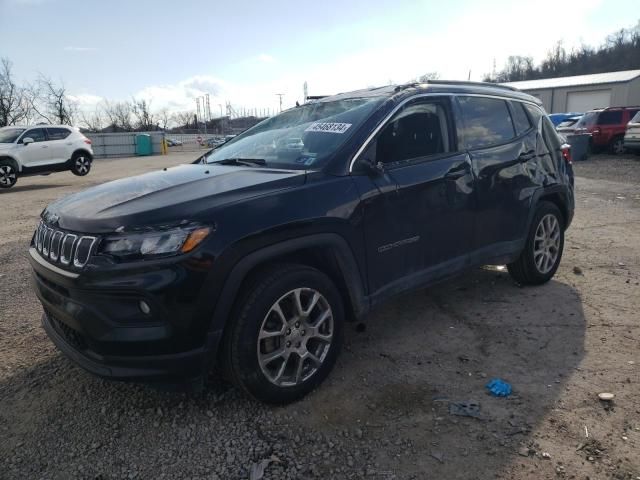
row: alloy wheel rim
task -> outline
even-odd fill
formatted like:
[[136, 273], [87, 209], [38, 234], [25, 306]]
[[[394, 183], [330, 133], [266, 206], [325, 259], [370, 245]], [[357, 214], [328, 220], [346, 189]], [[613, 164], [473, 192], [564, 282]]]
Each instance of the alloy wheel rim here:
[[14, 184], [16, 180], [16, 175], [13, 168], [8, 165], [0, 166], [0, 183], [5, 186], [10, 186]]
[[614, 144], [614, 153], [619, 154], [623, 153], [624, 149], [623, 141], [621, 140], [617, 140]]
[[554, 266], [558, 257], [560, 248], [560, 225], [555, 215], [551, 214], [547, 214], [542, 218], [537, 227], [534, 239], [534, 260], [537, 270], [542, 274], [547, 274]]
[[257, 345], [258, 362], [262, 372], [271, 383], [281, 387], [296, 386], [306, 381], [316, 373], [325, 361], [333, 340], [334, 326], [332, 309], [324, 296], [313, 288], [297, 288], [286, 293], [273, 304], [264, 318], [259, 331]]
[[81, 156], [76, 159], [76, 168], [79, 173], [83, 174], [88, 172], [89, 170], [89, 162], [87, 158]]

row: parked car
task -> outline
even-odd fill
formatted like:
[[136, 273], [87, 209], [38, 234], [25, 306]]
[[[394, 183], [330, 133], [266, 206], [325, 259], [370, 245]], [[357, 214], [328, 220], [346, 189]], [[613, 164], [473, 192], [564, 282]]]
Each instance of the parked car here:
[[83, 176], [89, 173], [93, 159], [93, 153], [90, 140], [81, 133], [78, 128], [62, 125], [40, 125], [32, 127], [13, 126], [0, 128], [0, 188], [10, 188], [15, 185], [19, 177], [37, 174], [41, 175], [68, 170], [78, 176]]
[[549, 114], [549, 118], [555, 127], [557, 127], [562, 123], [569, 119], [577, 117], [581, 117], [584, 113], [569, 112], [571, 113], [561, 113]]
[[[59, 349], [88, 371], [107, 378], [200, 382], [214, 364], [244, 391], [264, 402], [287, 403], [302, 397], [322, 382], [334, 365], [341, 346], [345, 321], [362, 318], [372, 307], [393, 296], [421, 287], [484, 264], [507, 264], [509, 272], [520, 285], [544, 284], [554, 276], [563, 252], [564, 233], [572, 221], [574, 208], [573, 177], [570, 155], [536, 97], [497, 85], [437, 81], [426, 84], [382, 87], [327, 97], [269, 118], [204, 156], [202, 161], [106, 183], [52, 202], [43, 212], [29, 249], [35, 291], [44, 308], [43, 326]], [[276, 148], [280, 141], [299, 138], [305, 147], [295, 157]]]
[[564, 120], [556, 126], [556, 130], [560, 133], [567, 134], [571, 134], [575, 132], [575, 126], [583, 115], [578, 115], [573, 117], [569, 117]]
[[608, 149], [615, 154], [620, 154], [624, 153], [624, 138], [626, 127], [628, 123], [640, 109], [640, 107], [608, 107], [610, 108], [597, 109], [587, 112], [583, 116], [575, 125], [575, 133], [588, 133], [592, 134], [591, 145], [593, 151], [597, 151]]
[[640, 112], [637, 112], [627, 125], [625, 134], [624, 139], [624, 148], [635, 153], [640, 153]]
[[183, 142], [177, 139], [165, 138], [165, 142], [167, 143], [167, 146], [171, 147], [178, 146], [182, 146], [183, 144]]
[[215, 148], [222, 144], [226, 141], [223, 137], [212, 137], [206, 140], [206, 146], [211, 148]]

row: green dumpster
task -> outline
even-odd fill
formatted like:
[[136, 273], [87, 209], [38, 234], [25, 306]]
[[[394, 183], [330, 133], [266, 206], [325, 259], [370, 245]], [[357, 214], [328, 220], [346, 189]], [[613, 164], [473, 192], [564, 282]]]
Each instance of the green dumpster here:
[[147, 155], [152, 155], [152, 142], [151, 135], [147, 134], [137, 134], [136, 137], [136, 155], [142, 156]]

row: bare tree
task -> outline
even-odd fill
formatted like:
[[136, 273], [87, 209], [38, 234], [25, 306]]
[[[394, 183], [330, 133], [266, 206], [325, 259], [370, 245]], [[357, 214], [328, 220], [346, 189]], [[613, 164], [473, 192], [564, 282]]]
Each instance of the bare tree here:
[[172, 120], [172, 116], [167, 108], [165, 108], [167, 107], [163, 108], [158, 112], [157, 117], [158, 124], [162, 130], [166, 130], [169, 124]]
[[12, 68], [12, 64], [8, 58], [2, 58], [0, 61], [0, 127], [8, 125], [14, 125], [18, 123], [26, 121], [29, 117], [31, 112], [31, 103], [29, 102], [27, 89], [17, 86], [13, 79]]
[[157, 127], [155, 117], [150, 109], [150, 102], [144, 99], [137, 100], [133, 97], [132, 104], [132, 113], [136, 121], [136, 129], [143, 131], [155, 130]]
[[105, 117], [108, 120], [109, 126], [115, 127], [124, 130], [129, 131], [133, 130], [131, 116], [132, 118], [132, 106], [127, 102], [110, 102], [106, 101], [103, 109]]
[[30, 88], [30, 102], [31, 106], [37, 115], [41, 117], [49, 123], [72, 124], [77, 110], [77, 106], [67, 95], [66, 87], [63, 84], [57, 85], [49, 78], [41, 74], [38, 79], [35, 85]]
[[191, 111], [183, 111], [181, 112], [176, 112], [172, 115], [173, 121], [177, 127], [186, 128], [190, 128], [190, 127], [194, 121], [195, 112]]
[[432, 71], [434, 72], [428, 72], [422, 75], [418, 76], [415, 80], [418, 82], [426, 82], [430, 80], [436, 80], [440, 79], [440, 73], [438, 72]]
[[81, 123], [89, 130], [93, 132], [98, 132], [105, 127], [105, 116], [99, 107], [96, 107], [94, 112], [90, 113], [82, 112], [80, 116]]

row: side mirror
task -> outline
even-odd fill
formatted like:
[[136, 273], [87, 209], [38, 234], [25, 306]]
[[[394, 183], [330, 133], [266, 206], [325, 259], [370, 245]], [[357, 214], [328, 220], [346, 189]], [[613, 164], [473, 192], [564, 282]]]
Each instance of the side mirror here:
[[363, 157], [360, 163], [365, 171], [369, 174], [375, 176], [380, 175], [385, 173], [385, 168], [383, 162], [375, 162], [368, 157]]
[[30, 137], [24, 137], [22, 141], [23, 145], [27, 145], [31, 143], [34, 143], [34, 139]]

